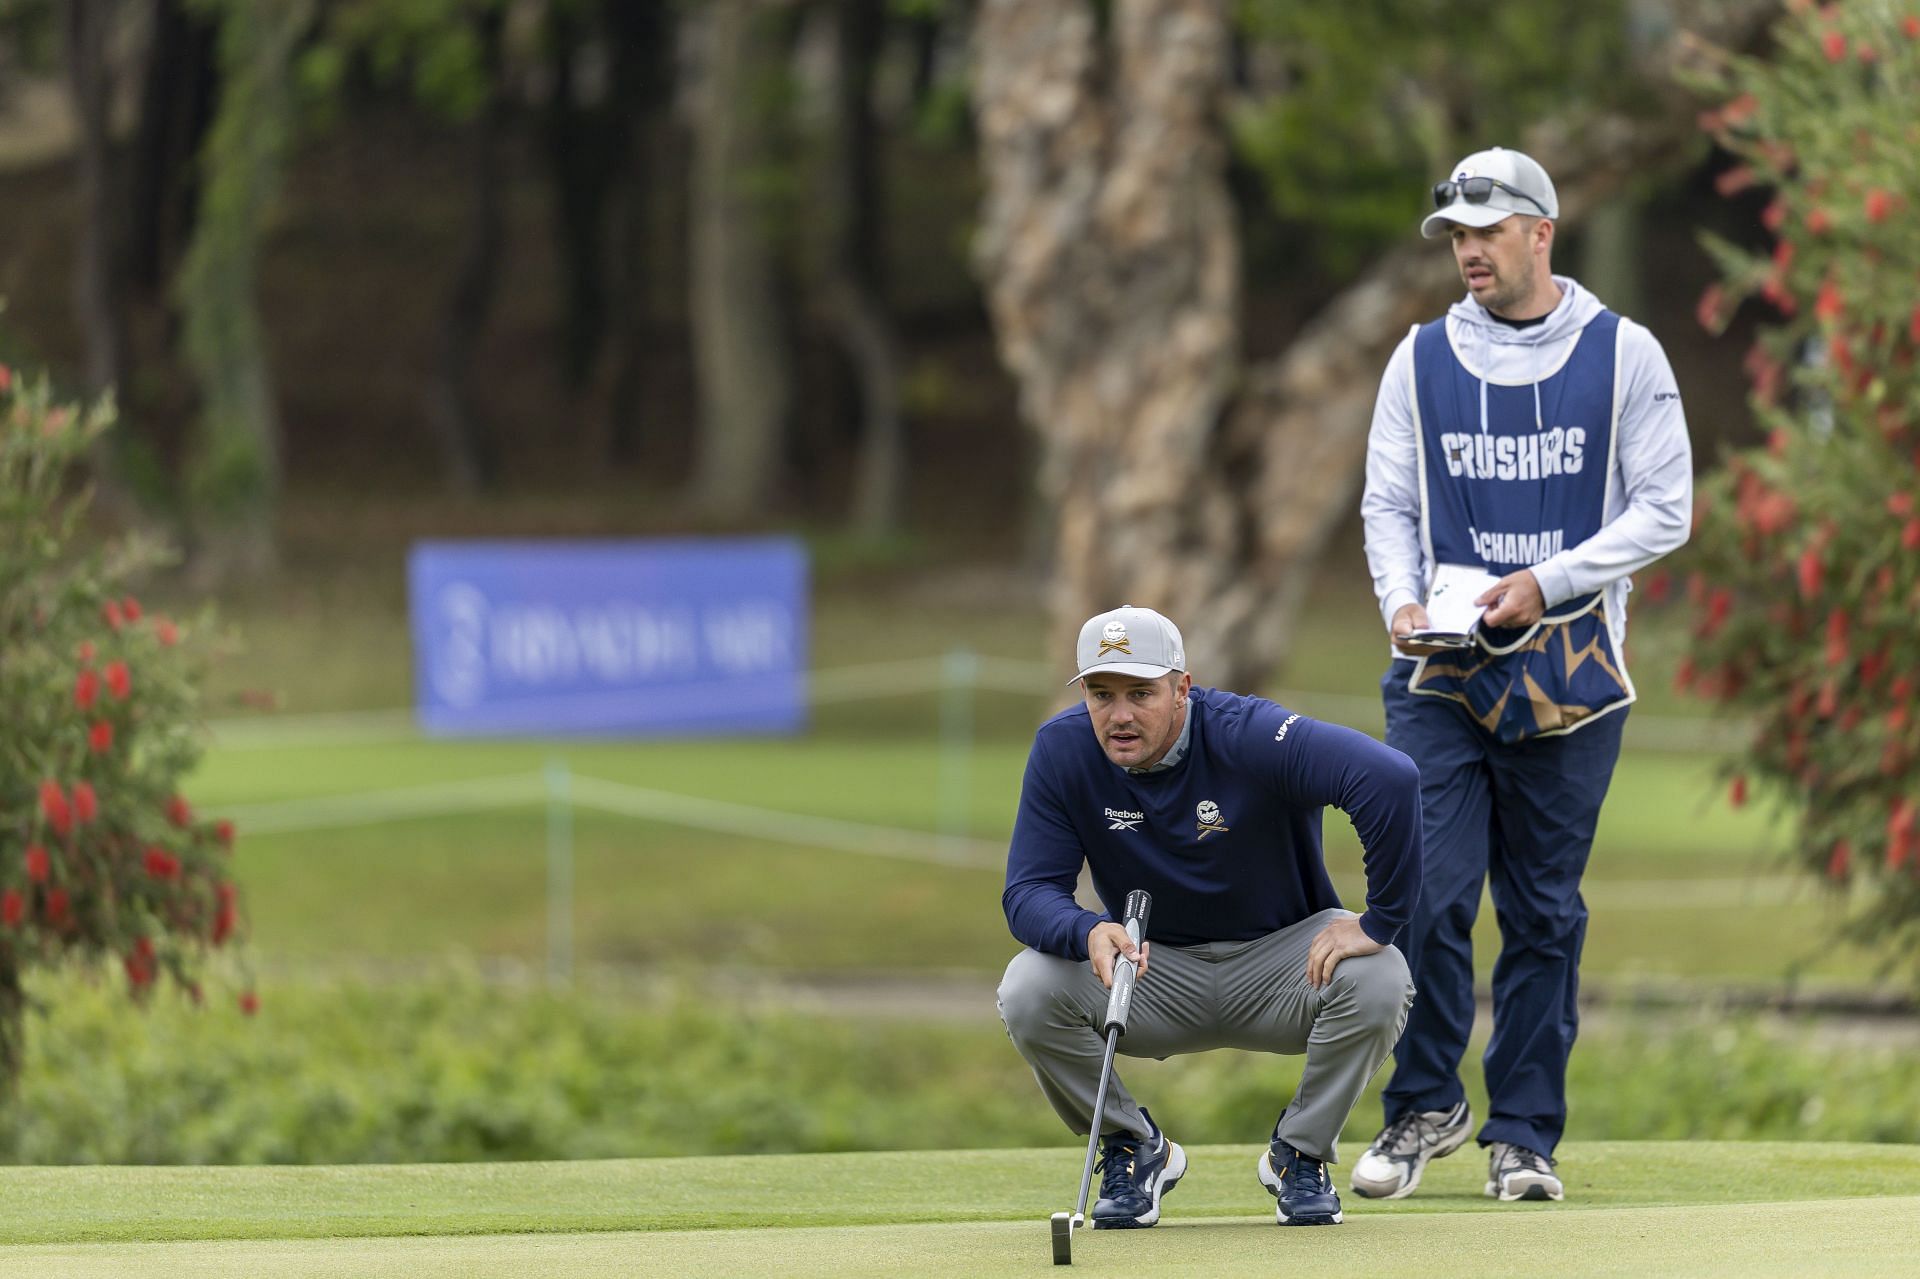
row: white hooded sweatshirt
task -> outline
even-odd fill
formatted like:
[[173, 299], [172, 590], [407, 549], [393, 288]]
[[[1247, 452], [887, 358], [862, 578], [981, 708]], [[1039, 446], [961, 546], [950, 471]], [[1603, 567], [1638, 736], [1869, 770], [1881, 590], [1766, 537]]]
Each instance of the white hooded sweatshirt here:
[[[1603, 588], [1616, 652], [1623, 652], [1629, 576], [1684, 544], [1691, 529], [1692, 457], [1683, 408], [1668, 360], [1656, 339], [1640, 324], [1620, 318], [1615, 380], [1615, 442], [1601, 529], [1591, 537], [1532, 566], [1549, 611], [1562, 602]], [[1362, 506], [1366, 552], [1382, 616], [1389, 628], [1400, 607], [1424, 601], [1434, 568], [1422, 535], [1413, 384], [1415, 328], [1395, 349], [1383, 377], [1370, 430]], [[1469, 295], [1449, 309], [1445, 329], [1454, 354], [1472, 376], [1486, 383], [1535, 387], [1566, 363], [1586, 325], [1603, 309], [1602, 304], [1570, 277], [1554, 276], [1564, 296], [1542, 323], [1520, 329], [1499, 321]]]

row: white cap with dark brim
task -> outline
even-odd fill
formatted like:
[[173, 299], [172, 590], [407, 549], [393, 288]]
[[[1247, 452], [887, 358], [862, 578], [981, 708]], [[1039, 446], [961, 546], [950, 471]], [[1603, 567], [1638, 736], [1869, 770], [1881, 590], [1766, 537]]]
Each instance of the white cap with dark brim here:
[[1081, 628], [1076, 646], [1076, 664], [1078, 672], [1068, 684], [1076, 683], [1092, 674], [1110, 672], [1149, 680], [1187, 669], [1184, 647], [1179, 630], [1167, 617], [1151, 609], [1125, 605], [1090, 617]]
[[1484, 203], [1474, 203], [1457, 196], [1447, 205], [1430, 213], [1422, 222], [1421, 234], [1428, 239], [1448, 235], [1454, 224], [1483, 229], [1517, 214], [1558, 219], [1557, 192], [1544, 168], [1524, 152], [1496, 147], [1469, 155], [1454, 167], [1450, 178], [1456, 182], [1475, 177], [1491, 178], [1497, 183]]

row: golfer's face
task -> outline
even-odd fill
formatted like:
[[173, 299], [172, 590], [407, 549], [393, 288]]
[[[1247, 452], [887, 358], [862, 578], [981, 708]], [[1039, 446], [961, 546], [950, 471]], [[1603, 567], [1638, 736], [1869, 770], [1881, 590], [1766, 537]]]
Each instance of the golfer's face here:
[[1535, 281], [1530, 242], [1522, 219], [1515, 216], [1483, 229], [1456, 225], [1452, 232], [1452, 247], [1463, 281], [1476, 301], [1489, 310], [1499, 313], [1528, 299]]
[[1092, 674], [1082, 681], [1084, 701], [1088, 708], [1094, 732], [1108, 758], [1118, 766], [1141, 769], [1158, 762], [1176, 742], [1184, 717], [1184, 703], [1190, 682], [1187, 676], [1148, 679], [1110, 673]]

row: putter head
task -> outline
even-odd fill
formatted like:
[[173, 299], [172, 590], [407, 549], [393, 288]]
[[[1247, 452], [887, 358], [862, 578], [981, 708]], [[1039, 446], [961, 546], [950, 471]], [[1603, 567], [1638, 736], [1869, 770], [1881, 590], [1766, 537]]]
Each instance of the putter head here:
[[1072, 1233], [1079, 1220], [1077, 1213], [1057, 1212], [1051, 1216], [1051, 1232], [1053, 1263], [1057, 1265], [1072, 1265]]

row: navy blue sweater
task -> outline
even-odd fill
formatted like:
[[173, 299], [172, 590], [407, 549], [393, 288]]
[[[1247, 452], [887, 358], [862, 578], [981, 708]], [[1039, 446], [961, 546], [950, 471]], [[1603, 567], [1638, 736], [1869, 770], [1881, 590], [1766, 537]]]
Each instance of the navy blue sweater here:
[[[1347, 813], [1362, 842], [1368, 889], [1361, 927], [1375, 942], [1390, 943], [1407, 923], [1421, 887], [1422, 853], [1418, 771], [1409, 757], [1355, 730], [1299, 716], [1266, 699], [1195, 687], [1187, 705], [1192, 724], [1188, 753], [1174, 766], [1158, 773], [1132, 773], [1105, 758], [1084, 705], [1061, 712], [1039, 728], [1031, 751], [1010, 850], [1003, 908], [1015, 939], [1041, 952], [1084, 960], [1088, 931], [1103, 919], [1117, 919], [1128, 890], [1145, 889], [1153, 895], [1149, 938], [1175, 945], [1259, 938], [1341, 903], [1327, 875], [1321, 847], [1322, 807], [1332, 805]], [[1099, 916], [1078, 906], [1072, 895], [1083, 859], [1108, 914]]]

